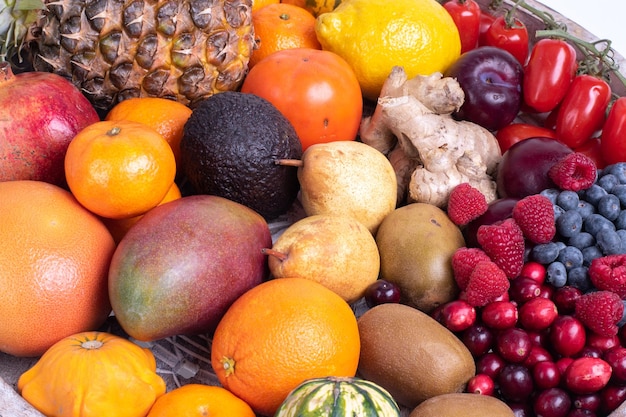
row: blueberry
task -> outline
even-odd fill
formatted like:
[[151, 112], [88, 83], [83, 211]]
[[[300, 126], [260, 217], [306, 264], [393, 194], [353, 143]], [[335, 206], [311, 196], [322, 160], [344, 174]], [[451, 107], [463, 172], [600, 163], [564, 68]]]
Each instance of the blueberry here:
[[583, 265], [588, 266], [589, 266], [594, 259], [602, 257], [603, 255], [602, 251], [599, 249], [597, 245], [593, 245], [585, 248], [581, 250], [581, 251], [583, 255]]
[[596, 241], [594, 236], [587, 232], [581, 232], [569, 238], [568, 245], [575, 247], [581, 250], [589, 246], [595, 245]]
[[611, 221], [607, 219], [603, 216], [597, 213], [589, 215], [585, 220], [583, 230], [595, 236], [600, 230], [607, 229], [615, 230], [615, 225]]
[[606, 167], [605, 167], [603, 171], [605, 174], [610, 173], [617, 177], [618, 181], [622, 184], [626, 184], [626, 162], [619, 162]]
[[616, 230], [604, 229], [597, 233], [596, 236], [597, 245], [604, 255], [618, 254], [622, 252], [622, 241]]
[[565, 212], [565, 210], [559, 206], [555, 204], [554, 206], [553, 204], [554, 216], [555, 220], [559, 218], [561, 214]]
[[580, 232], [582, 228], [583, 222], [582, 216], [575, 210], [565, 210], [555, 221], [556, 230], [562, 237], [568, 238]]
[[624, 229], [618, 229], [616, 232], [620, 238], [620, 239], [622, 243], [622, 249], [621, 253], [626, 253], [626, 230]]
[[614, 186], [620, 184], [618, 178], [614, 175], [610, 173], [606, 173], [606, 174], [600, 177], [596, 183], [603, 188], [608, 192], [611, 193]]
[[556, 260], [558, 256], [560, 251], [559, 246], [554, 242], [550, 242], [548, 243], [535, 245], [531, 250], [530, 257], [535, 261], [541, 264], [546, 265]]
[[593, 184], [593, 185], [582, 192], [584, 199], [593, 205], [597, 205], [597, 204], [601, 197], [609, 193], [606, 190], [597, 184]]
[[614, 221], [615, 229], [620, 230], [626, 229], [626, 210], [623, 210]]
[[583, 266], [583, 255], [580, 249], [573, 246], [567, 246], [562, 250], [558, 254], [557, 261], [562, 263], [565, 267], [567, 271], [573, 268]]
[[586, 293], [592, 286], [588, 273], [588, 268], [582, 266], [580, 267], [574, 268], [568, 271], [567, 276], [567, 285], [577, 288]]
[[591, 214], [595, 213], [596, 211], [595, 207], [590, 203], [584, 200], [580, 200], [575, 210], [579, 212], [584, 221], [584, 219], [585, 219]]
[[609, 220], [614, 221], [618, 216], [621, 210], [620, 202], [617, 196], [612, 194], [608, 194], [602, 197], [598, 202], [597, 207], [597, 212]]
[[562, 190], [557, 197], [556, 203], [565, 210], [571, 210], [576, 208], [580, 199], [578, 194], [576, 192], [567, 190]]
[[563, 287], [567, 282], [568, 275], [565, 266], [560, 262], [556, 261], [549, 264], [546, 269], [546, 281], [553, 286], [557, 288], [559, 287]]
[[559, 195], [560, 191], [559, 189], [553, 188], [549, 188], [541, 191], [539, 194], [548, 198], [552, 203], [553, 204], [557, 204], [557, 196]]
[[618, 198], [622, 206], [626, 207], [626, 184], [622, 184], [620, 183], [613, 188], [612, 193], [614, 195]]

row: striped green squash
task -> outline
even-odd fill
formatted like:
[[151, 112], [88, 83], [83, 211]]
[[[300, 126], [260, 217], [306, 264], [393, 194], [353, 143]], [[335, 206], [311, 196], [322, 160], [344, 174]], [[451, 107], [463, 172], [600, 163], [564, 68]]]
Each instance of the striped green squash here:
[[273, 417], [351, 417], [355, 416], [364, 417], [400, 417], [400, 411], [396, 402], [386, 390], [373, 382], [356, 377], [326, 377], [311, 379], [304, 381], [290, 393]]

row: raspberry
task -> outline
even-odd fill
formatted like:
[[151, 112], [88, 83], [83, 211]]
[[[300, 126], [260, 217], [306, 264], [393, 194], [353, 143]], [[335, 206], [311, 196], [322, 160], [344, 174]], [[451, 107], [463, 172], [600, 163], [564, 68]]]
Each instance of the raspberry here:
[[467, 183], [461, 183], [453, 188], [450, 194], [447, 205], [447, 213], [452, 222], [459, 226], [467, 224], [487, 211], [488, 204], [484, 195], [479, 190]]
[[475, 266], [482, 261], [490, 261], [489, 257], [481, 248], [473, 248], [461, 247], [455, 251], [452, 257], [452, 267], [455, 280], [461, 290], [465, 290], [471, 274]]
[[546, 197], [538, 194], [525, 197], [517, 202], [514, 207], [512, 213], [512, 217], [517, 223], [526, 238], [532, 242], [538, 244], [548, 243], [554, 238], [556, 231], [554, 211], [552, 202]]
[[577, 191], [583, 190], [589, 188], [595, 183], [597, 175], [597, 169], [592, 159], [581, 153], [577, 152], [572, 152], [555, 163], [548, 171], [548, 175], [553, 182], [560, 188], [564, 190]]
[[487, 225], [481, 225], [478, 229], [476, 236], [479, 244], [492, 261], [501, 268], [509, 279], [513, 279], [519, 275], [522, 269], [524, 263], [525, 241], [522, 231], [513, 218], [508, 218], [503, 221]]
[[474, 268], [469, 278], [465, 291], [464, 298], [469, 304], [475, 307], [482, 307], [501, 296], [509, 290], [510, 286], [510, 282], [503, 270], [491, 261], [480, 261]]
[[593, 285], [600, 290], [612, 291], [622, 298], [626, 298], [626, 254], [615, 254], [596, 258], [591, 261], [588, 271], [589, 277]]
[[609, 337], [617, 335], [618, 331], [617, 323], [621, 320], [624, 310], [624, 306], [619, 295], [611, 291], [597, 291], [584, 294], [576, 300], [575, 307], [575, 315], [582, 323], [592, 331], [600, 336]]

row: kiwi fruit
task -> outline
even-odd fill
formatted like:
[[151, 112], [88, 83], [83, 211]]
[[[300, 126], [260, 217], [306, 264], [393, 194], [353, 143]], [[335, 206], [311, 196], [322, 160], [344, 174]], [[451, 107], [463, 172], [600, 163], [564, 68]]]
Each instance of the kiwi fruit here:
[[466, 417], [515, 417], [514, 412], [502, 401], [493, 396], [481, 395], [473, 393], [451, 393], [436, 396], [424, 401], [412, 410], [408, 417], [457, 417], [461, 416]]

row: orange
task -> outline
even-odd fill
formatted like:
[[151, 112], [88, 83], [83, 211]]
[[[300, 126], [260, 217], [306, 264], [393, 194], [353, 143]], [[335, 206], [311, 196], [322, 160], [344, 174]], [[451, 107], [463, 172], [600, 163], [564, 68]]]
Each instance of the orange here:
[[354, 376], [358, 365], [360, 350], [360, 341], [356, 318], [349, 305], [338, 295], [317, 282], [303, 278], [282, 278], [267, 281], [250, 289], [233, 303], [217, 326], [212, 342], [211, 360], [213, 368], [221, 384], [247, 403], [260, 415], [271, 416], [294, 388], [308, 378], [331, 376]]
[[311, 13], [316, 17], [323, 13], [329, 12], [335, 9], [341, 2], [341, 0], [281, 0], [281, 3], [292, 4], [303, 8], [307, 10]]
[[158, 398], [148, 413], [147, 417], [204, 417], [208, 416], [215, 417], [255, 417], [255, 414], [249, 405], [226, 389], [222, 387], [191, 383], [174, 389], [170, 391]]
[[146, 212], [160, 203], [163, 199], [174, 181], [176, 170], [174, 154], [162, 135], [151, 128], [138, 122], [121, 120], [97, 122], [83, 129], [73, 138], [68, 147], [65, 158], [65, 169], [68, 186], [79, 202], [92, 212], [103, 217], [116, 219], [132, 217]]
[[[144, 216], [144, 213], [136, 216], [122, 219], [116, 219], [102, 218], [102, 220], [112, 235], [116, 243], [119, 243], [124, 236], [132, 226]], [[181, 193], [176, 183], [173, 183], [164, 198], [158, 205], [161, 205], [167, 202], [172, 201], [181, 197]]]
[[293, 5], [281, 3], [267, 5], [252, 13], [252, 23], [254, 27], [256, 48], [252, 52], [249, 63], [250, 69], [258, 62], [274, 52], [286, 49], [301, 48], [322, 49], [315, 32], [315, 17], [304, 9]]
[[280, 3], [280, 0], [253, 0], [252, 7], [252, 12], [253, 12], [267, 5]]
[[105, 117], [105, 120], [128, 120], [138, 122], [151, 127], [161, 134], [171, 147], [178, 165], [180, 158], [180, 142], [182, 138], [184, 126], [193, 111], [190, 108], [179, 102], [165, 98], [147, 97], [133, 98], [124, 100], [114, 106]]
[[80, 205], [68, 191], [51, 184], [35, 181], [0, 182], [0, 239], [3, 243], [0, 248], [0, 351], [17, 356], [39, 356], [60, 339], [82, 331], [93, 330], [102, 325], [111, 311], [107, 289], [107, 272], [115, 246], [112, 236], [97, 217]]

